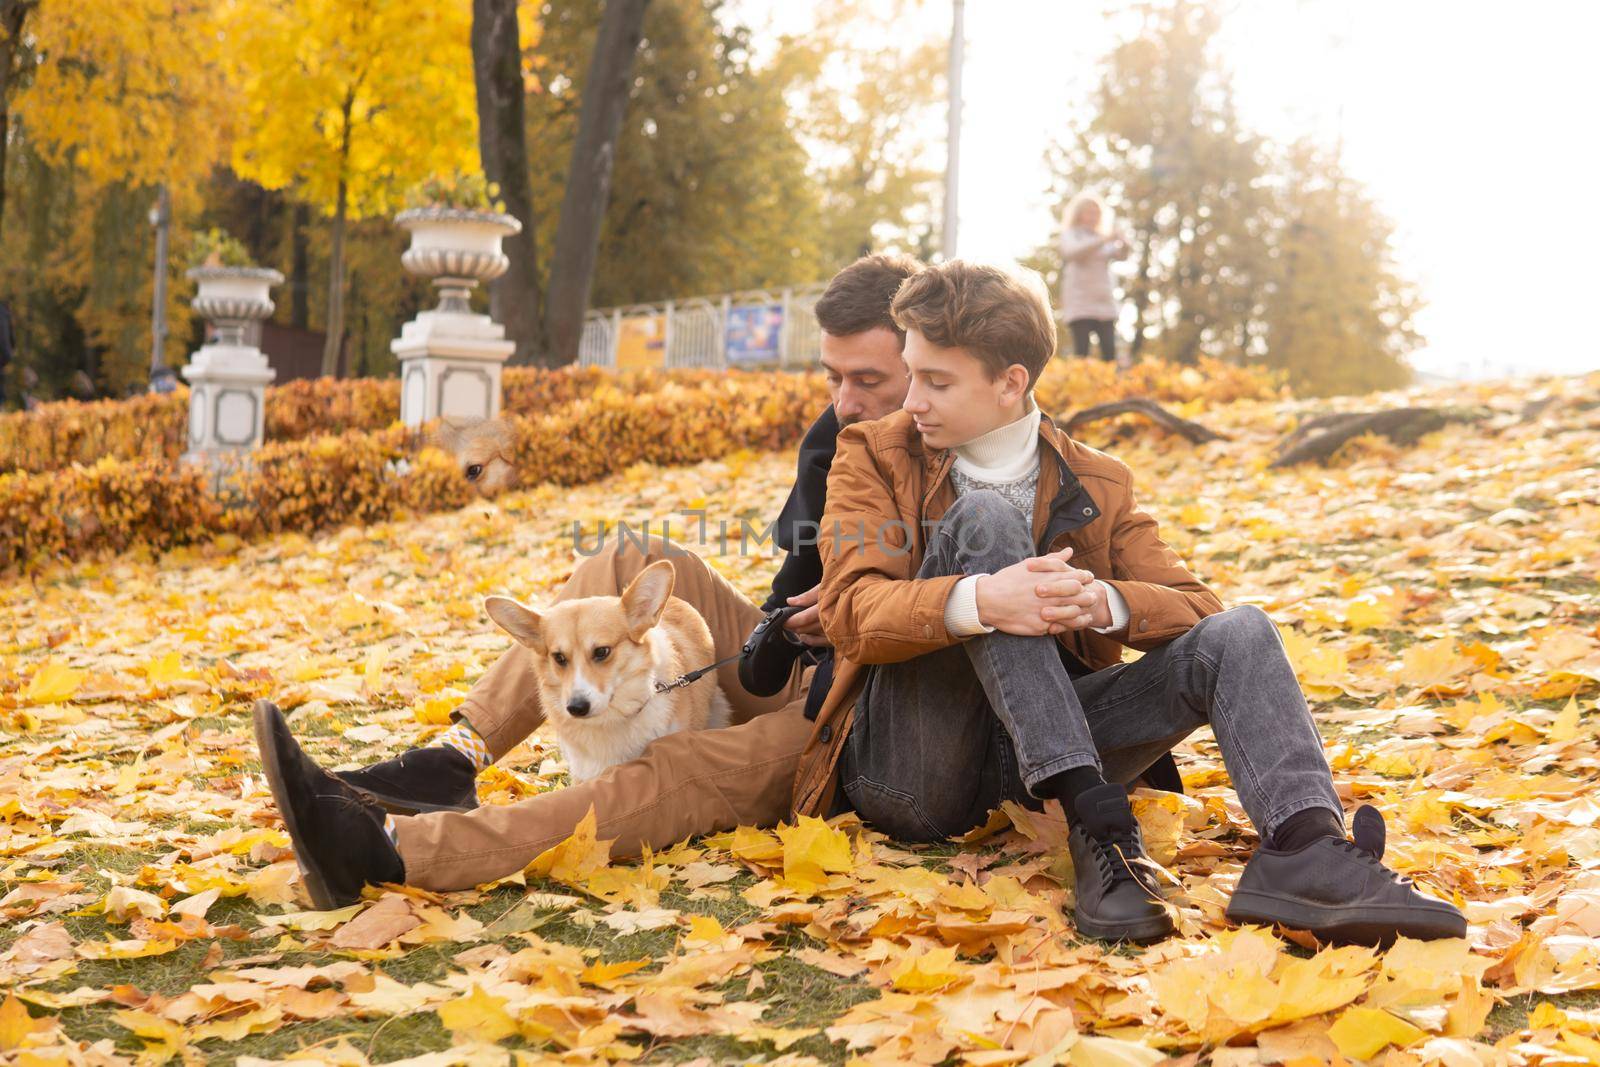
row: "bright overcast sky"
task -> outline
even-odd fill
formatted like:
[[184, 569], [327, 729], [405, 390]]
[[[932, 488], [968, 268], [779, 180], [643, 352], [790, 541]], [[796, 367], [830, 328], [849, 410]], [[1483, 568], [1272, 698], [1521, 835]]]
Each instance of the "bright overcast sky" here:
[[[1220, 46], [1246, 122], [1282, 141], [1306, 132], [1331, 145], [1342, 135], [1347, 171], [1367, 185], [1398, 226], [1397, 257], [1429, 302], [1418, 321], [1428, 346], [1411, 358], [1417, 368], [1458, 376], [1530, 371], [1578, 372], [1600, 367], [1600, 327], [1588, 316], [1600, 303], [1600, 227], [1593, 188], [1600, 156], [1600, 60], [1593, 54], [1600, 31], [1600, 5], [1587, 0], [1528, 0], [1498, 5], [1466, 0], [1232, 0]], [[1042, 151], [1084, 105], [1114, 31], [1103, 13], [1122, 5], [1074, 0], [967, 0], [959, 253], [979, 257], [1020, 257], [1048, 238], [1051, 224]], [[800, 31], [808, 5], [773, 0], [736, 0], [732, 11], [757, 30]], [[951, 0], [923, 0], [922, 33], [948, 28]]]

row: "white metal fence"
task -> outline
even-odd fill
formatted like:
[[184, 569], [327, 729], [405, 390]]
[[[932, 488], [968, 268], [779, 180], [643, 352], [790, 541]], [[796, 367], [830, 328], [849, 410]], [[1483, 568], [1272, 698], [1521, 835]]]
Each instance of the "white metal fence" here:
[[813, 309], [824, 288], [823, 284], [772, 291], [758, 290], [650, 304], [592, 310], [587, 314], [579, 350], [579, 365], [615, 368], [651, 366], [673, 368], [747, 366], [799, 367], [814, 364], [819, 352], [819, 333]]

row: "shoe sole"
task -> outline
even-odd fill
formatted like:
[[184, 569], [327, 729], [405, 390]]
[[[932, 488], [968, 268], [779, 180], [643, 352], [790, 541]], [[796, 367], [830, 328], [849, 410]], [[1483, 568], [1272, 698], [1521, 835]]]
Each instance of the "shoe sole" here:
[[340, 906], [336, 898], [330, 893], [320, 870], [299, 845], [301, 838], [296, 816], [291, 805], [287, 803], [276, 726], [282, 715], [279, 709], [269, 701], [257, 700], [253, 710], [253, 729], [264, 772], [276, 806], [295, 845], [295, 857], [312, 902], [318, 910], [329, 911]]
[[1164, 913], [1136, 923], [1100, 923], [1083, 915], [1074, 908], [1074, 925], [1080, 935], [1099, 940], [1111, 942], [1149, 943], [1165, 939], [1173, 934], [1174, 926], [1169, 916]]
[[463, 813], [475, 810], [477, 805], [464, 805], [432, 804], [380, 793], [370, 788], [354, 784], [335, 773], [347, 785], [357, 790], [381, 804], [387, 812], [396, 815], [406, 816], [444, 812]]
[[1236, 891], [1226, 910], [1226, 918], [1237, 924], [1281, 925], [1291, 929], [1307, 931], [1325, 941], [1380, 946], [1391, 943], [1399, 936], [1422, 940], [1465, 937], [1466, 923], [1442, 914], [1430, 922], [1416, 908], [1354, 906], [1331, 908], [1310, 907], [1295, 901], [1257, 893]]

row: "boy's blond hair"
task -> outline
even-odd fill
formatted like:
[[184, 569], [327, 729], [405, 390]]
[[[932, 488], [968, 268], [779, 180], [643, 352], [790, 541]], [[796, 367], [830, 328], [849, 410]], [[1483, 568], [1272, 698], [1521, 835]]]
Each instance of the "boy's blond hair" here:
[[924, 268], [900, 285], [890, 312], [902, 329], [918, 331], [932, 345], [947, 348], [961, 347], [984, 364], [991, 382], [1013, 363], [1021, 364], [1028, 370], [1030, 390], [1055, 352], [1057, 334], [1044, 281], [1036, 271], [1018, 266], [1005, 267], [956, 259]]

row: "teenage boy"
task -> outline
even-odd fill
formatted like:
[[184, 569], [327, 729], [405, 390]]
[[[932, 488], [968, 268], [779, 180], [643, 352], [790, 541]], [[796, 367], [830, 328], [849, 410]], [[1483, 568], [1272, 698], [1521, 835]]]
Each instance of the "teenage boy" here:
[[[1031, 389], [1055, 350], [1056, 329], [1039, 276], [957, 261], [925, 268], [901, 287], [892, 305], [911, 379], [902, 412], [840, 431], [820, 532], [822, 626], [836, 653], [835, 675], [797, 779], [796, 809], [816, 813], [838, 810], [838, 793], [866, 819], [897, 839], [931, 841], [971, 830], [1007, 798], [1033, 808], [1054, 797], [1066, 811], [1075, 876], [1075, 923], [1083, 935], [1149, 941], [1172, 932], [1124, 786], [1189, 733], [1210, 724], [1239, 797], [1263, 841], [1242, 875], [1227, 912], [1231, 920], [1303, 928], [1324, 939], [1367, 941], [1464, 935], [1465, 919], [1452, 905], [1424, 895], [1381, 864], [1382, 821], [1373, 808], [1356, 813], [1357, 842], [1350, 841], [1318, 735], [1273, 621], [1254, 605], [1227, 609], [1159, 537], [1155, 520], [1135, 503], [1127, 465], [1067, 437], [1035, 405]], [[1144, 655], [1122, 664], [1124, 644]]]
[[712, 630], [717, 660], [736, 652], [766, 611], [787, 604], [801, 608], [784, 622], [795, 641], [812, 647], [820, 663], [800, 666], [787, 686], [772, 698], [756, 698], [740, 687], [736, 663], [718, 668], [718, 682], [734, 708], [735, 725], [719, 730], [669, 735], [654, 742], [640, 758], [611, 768], [596, 778], [505, 806], [476, 807], [475, 777], [533, 732], [544, 719], [529, 650], [515, 642], [471, 688], [451, 727], [433, 743], [364, 769], [330, 775], [302, 752], [277, 708], [261, 701], [256, 713], [262, 761], [316, 906], [330, 909], [357, 899], [363, 883], [402, 882], [434, 890], [464, 889], [516, 872], [545, 849], [568, 837], [592, 804], [600, 839], [614, 838], [613, 855], [620, 858], [670, 846], [686, 837], [747, 825], [772, 826], [789, 816], [795, 769], [812, 727], [804, 712], [812, 687], [825, 690], [831, 664], [816, 605], [822, 569], [812, 533], [820, 520], [839, 427], [884, 417], [899, 409], [908, 383], [900, 351], [904, 336], [888, 314], [894, 293], [922, 265], [908, 256], [874, 255], [858, 260], [834, 277], [815, 307], [831, 404], [808, 431], [800, 449], [798, 477], [778, 521], [774, 540], [788, 552], [764, 605], [756, 607], [692, 551], [611, 538], [600, 552], [582, 560], [555, 599], [618, 594], [643, 568], [664, 557], [676, 567], [674, 594], [698, 608]]

